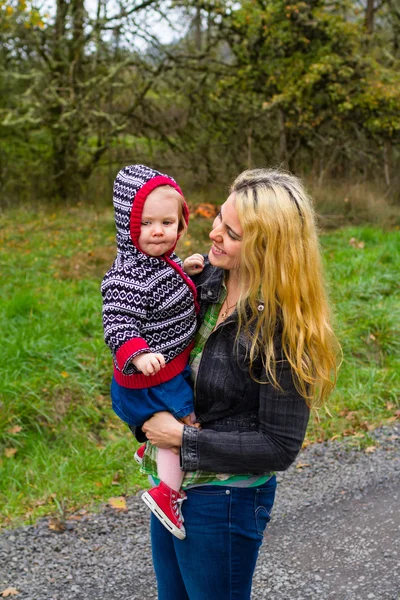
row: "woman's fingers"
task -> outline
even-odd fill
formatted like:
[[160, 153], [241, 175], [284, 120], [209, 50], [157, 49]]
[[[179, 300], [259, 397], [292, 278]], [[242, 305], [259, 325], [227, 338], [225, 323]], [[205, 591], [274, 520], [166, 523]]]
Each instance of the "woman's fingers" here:
[[142, 425], [142, 429], [145, 433], [148, 439], [156, 446], [164, 448], [169, 448], [172, 446], [180, 446], [182, 442], [183, 424], [179, 423], [170, 413], [164, 411], [156, 413]]

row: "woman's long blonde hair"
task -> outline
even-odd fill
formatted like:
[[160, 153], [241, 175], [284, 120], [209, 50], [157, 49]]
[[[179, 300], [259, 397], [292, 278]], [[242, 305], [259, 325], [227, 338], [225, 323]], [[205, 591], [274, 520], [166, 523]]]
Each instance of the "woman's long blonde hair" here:
[[[241, 294], [238, 306], [239, 330], [245, 330], [251, 338], [250, 359], [251, 368], [255, 357], [260, 354], [271, 382], [278, 387], [276, 372], [280, 357], [275, 356], [274, 341], [277, 331], [282, 330], [282, 346], [283, 354], [291, 365], [296, 387], [311, 407], [319, 406], [325, 401], [335, 384], [339, 349], [339, 345], [332, 330], [329, 305], [325, 285], [314, 212], [312, 203], [298, 178], [281, 170], [263, 169], [246, 170], [237, 177], [230, 190], [235, 194], [235, 205], [243, 231], [240, 268]], [[264, 305], [264, 310], [259, 311], [261, 299]]]

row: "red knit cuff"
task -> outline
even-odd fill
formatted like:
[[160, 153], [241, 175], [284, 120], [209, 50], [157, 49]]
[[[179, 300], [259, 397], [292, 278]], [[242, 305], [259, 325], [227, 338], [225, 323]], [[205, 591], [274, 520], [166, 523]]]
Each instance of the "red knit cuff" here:
[[137, 337], [139, 338], [133, 338], [128, 341], [122, 345], [119, 349], [116, 354], [116, 359], [119, 369], [123, 372], [125, 368], [128, 361], [135, 355], [143, 351], [150, 351], [149, 346], [143, 338]]

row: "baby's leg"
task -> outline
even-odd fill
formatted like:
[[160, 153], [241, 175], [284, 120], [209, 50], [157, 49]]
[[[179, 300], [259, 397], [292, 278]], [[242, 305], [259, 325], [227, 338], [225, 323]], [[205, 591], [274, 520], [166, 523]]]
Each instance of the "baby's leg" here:
[[184, 474], [180, 467], [180, 459], [179, 454], [174, 454], [171, 450], [158, 448], [157, 461], [158, 477], [168, 486], [172, 489], [178, 492], [180, 490]]

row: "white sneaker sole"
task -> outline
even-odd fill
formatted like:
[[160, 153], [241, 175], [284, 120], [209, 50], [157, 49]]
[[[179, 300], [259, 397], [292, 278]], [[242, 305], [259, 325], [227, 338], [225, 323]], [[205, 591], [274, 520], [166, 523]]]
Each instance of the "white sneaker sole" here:
[[165, 527], [176, 537], [181, 540], [186, 539], [186, 532], [183, 524], [181, 529], [177, 528], [172, 522], [159, 507], [148, 492], [144, 492], [141, 496], [141, 498], [146, 505]]

